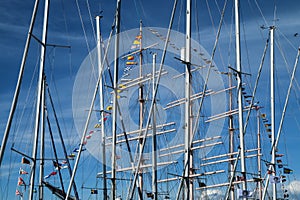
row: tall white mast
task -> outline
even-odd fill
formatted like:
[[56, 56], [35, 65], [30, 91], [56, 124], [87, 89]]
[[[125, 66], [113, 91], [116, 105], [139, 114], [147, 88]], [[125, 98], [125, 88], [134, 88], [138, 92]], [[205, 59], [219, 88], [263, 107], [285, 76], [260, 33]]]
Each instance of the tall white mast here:
[[33, 199], [34, 188], [35, 178], [36, 158], [37, 154], [38, 139], [40, 124], [40, 116], [42, 108], [42, 101], [41, 103], [42, 93], [43, 79], [44, 73], [45, 55], [46, 51], [47, 33], [48, 24], [49, 6], [49, 0], [45, 0], [44, 13], [43, 29], [42, 38], [41, 43], [42, 41], [41, 50], [40, 65], [38, 83], [38, 90], [36, 108], [36, 113], [34, 137], [33, 146], [32, 158], [33, 158], [30, 181], [29, 200]]
[[184, 162], [184, 169], [185, 167], [184, 176], [185, 180], [184, 189], [185, 198], [186, 200], [193, 199], [193, 182], [190, 178], [190, 174], [192, 173], [193, 169], [193, 162], [192, 151], [191, 153], [190, 145], [192, 138], [192, 129], [191, 106], [191, 102], [190, 98], [191, 88], [191, 75], [190, 71], [191, 51], [191, 0], [187, 0], [186, 3], [186, 34], [185, 49], [185, 53], [184, 57], [186, 65], [185, 82], [185, 139], [184, 143], [185, 147]]
[[118, 81], [119, 55], [119, 43], [120, 23], [120, 12], [121, 0], [117, 0], [117, 5], [115, 25], [115, 49], [114, 54], [115, 52], [114, 65], [114, 72], [113, 89], [114, 87], [113, 95], [113, 99], [112, 128], [112, 168], [111, 177], [112, 181], [111, 190], [111, 199], [116, 199], [116, 149], [117, 129], [117, 105]]
[[[105, 131], [104, 126], [105, 128], [104, 119], [104, 114], [105, 114], [104, 110], [104, 106], [103, 87], [103, 82], [102, 78], [100, 78], [99, 89], [100, 101], [101, 121], [102, 122], [101, 127], [102, 145], [101, 143], [102, 152], [102, 156], [103, 184], [103, 199], [106, 200], [107, 200], [107, 184], [106, 165], [106, 159], [105, 142], [106, 138]], [[97, 41], [97, 50], [98, 70], [98, 76], [101, 76], [101, 72], [102, 70], [101, 68], [102, 64], [101, 60], [102, 60], [101, 41], [101, 35], [100, 18], [101, 20], [102, 16], [96, 16], [96, 21]]]
[[44, 177], [44, 153], [45, 155], [44, 146], [44, 142], [45, 130], [44, 126], [45, 112], [45, 86], [46, 82], [45, 80], [45, 76], [43, 77], [42, 92], [42, 104], [41, 123], [41, 132], [40, 145], [41, 143], [40, 150], [40, 160], [39, 185], [39, 200], [45, 199], [44, 198], [44, 191], [43, 182], [42, 184]]
[[[271, 116], [271, 137], [272, 145], [275, 144], [275, 99], [274, 80], [274, 31], [275, 27], [271, 25], [270, 30], [270, 91], [270, 96]], [[276, 176], [275, 157], [276, 152], [276, 148], [272, 148], [272, 153], [271, 151], [272, 157], [271, 161], [272, 167], [272, 175], [275, 176]], [[273, 200], [276, 200], [277, 198], [277, 192], [276, 183], [274, 183], [272, 184], [273, 192]]]
[[[243, 115], [242, 94], [242, 79], [241, 60], [240, 51], [241, 53], [240, 46], [240, 35], [239, 14], [239, 1], [235, 0], [235, 25], [236, 45], [236, 65], [237, 75], [238, 95], [238, 101], [239, 121], [239, 127], [240, 147], [241, 167], [241, 171], [243, 178], [242, 187], [243, 191], [247, 191], [246, 173], [245, 154], [244, 135], [243, 126], [244, 128], [243, 121]], [[246, 199], [246, 198], [247, 197], [243, 198]]]
[[[140, 106], [139, 113], [139, 126], [141, 132], [143, 128], [144, 114], [144, 106], [143, 87], [143, 83], [140, 83], [139, 86], [139, 102]], [[142, 61], [143, 57], [142, 52], [142, 38], [141, 40], [142, 34], [142, 21], [140, 21], [139, 41], [140, 50], [139, 53], [139, 73], [140, 79], [143, 75], [142, 66]], [[140, 171], [138, 175], [139, 178], [138, 183], [138, 187], [139, 199], [142, 200], [143, 198], [143, 172], [141, 168]], [[140, 154], [142, 154], [142, 144], [143, 142], [141, 138], [139, 141], [140, 150]], [[142, 158], [142, 164], [143, 162], [143, 156]]]
[[[157, 153], [156, 134], [156, 120], [155, 103], [155, 99], [154, 100], [154, 107], [152, 110], [153, 115], [152, 132], [152, 185], [153, 199], [156, 200], [158, 199], [157, 182]], [[156, 65], [156, 55], [154, 52], [153, 57], [153, 98], [155, 98], [155, 79]]]

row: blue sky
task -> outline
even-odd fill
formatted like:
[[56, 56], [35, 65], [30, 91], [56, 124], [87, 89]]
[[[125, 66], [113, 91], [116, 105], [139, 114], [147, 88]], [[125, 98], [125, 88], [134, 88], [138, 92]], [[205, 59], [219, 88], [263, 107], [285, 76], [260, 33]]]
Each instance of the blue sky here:
[[[72, 90], [76, 74], [83, 60], [95, 46], [93, 30], [89, 16], [89, 7], [92, 18], [101, 11], [103, 16], [102, 24], [103, 38], [107, 39], [112, 24], [115, 8], [115, 1], [102, 1], [90, 0], [88, 8], [86, 1], [80, 1], [79, 5], [86, 33], [85, 38], [79, 16], [76, 1], [64, 2], [55, 0], [51, 2], [48, 40], [50, 44], [71, 45], [71, 49], [48, 48], [48, 58], [46, 70], [48, 82], [64, 123], [62, 125], [65, 132], [75, 131], [72, 116]], [[278, 126], [289, 80], [289, 73], [292, 69], [300, 42], [300, 37], [293, 34], [300, 33], [300, 23], [298, 19], [300, 14], [300, 2], [294, 0], [280, 1], [269, 1], [258, 0], [254, 1], [241, 1], [242, 64], [244, 71], [253, 74], [244, 81], [253, 87], [259, 64], [267, 36], [267, 31], [259, 27], [263, 25], [267, 27], [274, 23], [274, 9], [276, 4], [276, 70], [277, 76], [276, 87], [277, 91], [276, 95], [278, 102], [276, 106], [276, 128]], [[0, 139], [4, 131], [17, 79], [34, 1], [1, 0], [0, 5], [0, 110]], [[138, 28], [140, 18], [145, 26], [167, 28], [173, 2], [156, 0], [150, 1], [122, 1], [121, 22], [121, 31]], [[287, 155], [282, 159], [290, 168], [294, 169], [294, 174], [289, 176], [289, 183], [293, 181], [299, 181], [299, 148], [300, 134], [299, 111], [300, 101], [299, 85], [294, 84], [284, 126], [284, 130], [279, 147], [280, 152]], [[215, 36], [215, 30], [218, 25], [220, 14], [214, 1], [198, 1], [194, 8], [199, 10], [198, 15], [194, 14], [193, 19], [198, 18], [199, 30], [198, 35], [196, 25], [192, 25], [193, 37], [211, 54]], [[226, 71], [228, 65], [234, 66], [234, 39], [232, 35], [232, 2], [230, 1], [226, 11], [225, 20], [215, 61], [221, 71]], [[25, 105], [30, 105], [34, 99], [34, 86], [30, 89], [31, 93], [27, 98], [27, 93], [37, 61], [38, 50], [36, 41], [33, 40], [26, 67], [19, 106], [19, 110]], [[259, 90], [256, 100], [260, 102], [264, 108], [263, 112], [269, 113], [267, 97], [269, 95], [268, 57], [264, 67]], [[6, 178], [10, 157], [16, 157], [15, 163], [21, 157], [14, 153], [8, 152], [5, 158], [7, 162], [3, 163], [0, 176], [1, 192], [7, 189], [6, 185]], [[184, 11], [182, 6], [185, 2], [179, 1], [178, 7], [175, 18], [174, 29], [184, 33]], [[41, 4], [34, 34], [40, 38], [42, 23], [41, 16], [43, 7]], [[14, 193], [17, 180], [15, 181], [10, 180], [9, 190], [13, 195], [6, 193], [11, 199], [15, 197]], [[15, 124], [11, 141], [20, 142], [16, 132], [21, 130]], [[77, 141], [71, 138], [67, 143], [67, 147], [71, 149]], [[299, 69], [295, 78], [298, 82], [300, 75]], [[29, 148], [30, 144], [26, 144], [27, 152], [30, 152]], [[8, 143], [7, 149], [11, 148], [12, 142]], [[36, 74], [33, 78], [33, 86], [37, 77]], [[286, 65], [281, 53], [285, 55]], [[219, 5], [219, 9], [222, 9], [223, 3]], [[300, 186], [298, 186], [298, 194], [300, 194]], [[22, 115], [20, 110], [17, 115]], [[13, 174], [11, 179], [17, 175]]]

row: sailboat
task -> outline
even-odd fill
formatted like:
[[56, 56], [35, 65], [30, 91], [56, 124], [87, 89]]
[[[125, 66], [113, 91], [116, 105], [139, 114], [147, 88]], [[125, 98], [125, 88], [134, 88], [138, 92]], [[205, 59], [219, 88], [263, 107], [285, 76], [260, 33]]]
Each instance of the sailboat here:
[[[275, 131], [274, 100], [274, 84], [271, 88], [271, 101], [263, 106], [256, 96], [257, 85], [267, 50], [271, 49], [270, 67], [274, 69], [274, 36], [275, 26], [266, 27], [270, 34], [266, 42], [254, 90], [242, 80], [251, 75], [241, 67], [241, 58], [238, 0], [234, 3], [235, 13], [236, 57], [234, 63], [223, 71], [218, 68], [216, 53], [224, 18], [222, 13], [212, 52], [208, 53], [200, 43], [192, 38], [191, 26], [192, 8], [190, 0], [186, 0], [186, 28], [185, 33], [172, 30], [177, 4], [175, 0], [170, 23], [168, 28], [146, 27], [140, 22], [139, 28], [120, 32], [121, 0], [118, 0], [115, 17], [109, 38], [103, 42], [100, 32], [100, 16], [96, 17], [97, 21], [97, 47], [90, 52], [79, 68], [73, 87], [72, 106], [74, 125], [78, 134], [72, 148], [50, 158], [44, 154], [43, 145], [40, 150], [40, 157], [37, 156], [38, 140], [43, 144], [43, 139], [38, 139], [44, 117], [48, 119], [43, 92], [46, 87], [43, 65], [46, 43], [47, 14], [45, 14], [44, 37], [40, 42], [42, 47], [38, 96], [36, 110], [34, 147], [32, 156], [28, 156], [20, 150], [12, 149], [28, 160], [22, 164], [30, 163], [29, 199], [33, 199], [36, 193], [42, 200], [45, 186], [59, 199], [78, 199], [78, 181], [82, 183], [80, 190], [90, 191], [89, 195], [85, 194], [80, 198], [121, 199], [243, 199], [289, 198], [285, 186], [286, 174], [292, 173], [292, 169], [285, 165], [281, 159], [283, 155], [277, 148], [290, 91], [298, 61], [297, 55], [284, 108], [277, 135]], [[27, 191], [24, 179], [20, 177], [16, 194], [22, 199]], [[35, 171], [40, 161], [39, 191], [35, 191]], [[43, 164], [47, 162], [55, 167], [55, 171], [50, 171], [48, 176], [44, 176]], [[82, 167], [81, 176], [94, 177], [89, 181], [80, 180], [78, 169]], [[50, 179], [57, 176], [57, 172], [61, 173], [60, 185]], [[266, 115], [263, 108], [271, 105], [271, 115]], [[4, 136], [1, 151], [5, 149], [5, 139], [9, 136]], [[57, 142], [52, 138], [54, 151]], [[267, 149], [268, 155], [263, 154], [263, 147]], [[88, 162], [88, 158], [92, 157], [94, 162]], [[273, 69], [271, 76], [272, 83], [274, 76]], [[61, 137], [61, 145], [66, 138]], [[45, 11], [49, 10], [45, 2]], [[14, 102], [12, 108], [12, 116], [14, 111]], [[271, 193], [268, 184], [273, 188]], [[34, 36], [29, 35], [27, 41]], [[225, 11], [227, 0], [224, 4]]]

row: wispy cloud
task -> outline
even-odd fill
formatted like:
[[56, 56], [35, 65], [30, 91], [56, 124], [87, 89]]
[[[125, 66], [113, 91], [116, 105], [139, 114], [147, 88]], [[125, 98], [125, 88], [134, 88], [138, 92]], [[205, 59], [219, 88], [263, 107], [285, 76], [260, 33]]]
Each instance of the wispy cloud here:
[[287, 187], [288, 190], [291, 194], [298, 195], [300, 194], [300, 181], [296, 180], [291, 182], [290, 182], [288, 186]]
[[222, 199], [223, 195], [223, 192], [221, 190], [213, 189], [209, 189], [211, 190], [207, 190], [201, 194], [200, 199], [206, 200], [209, 199]]

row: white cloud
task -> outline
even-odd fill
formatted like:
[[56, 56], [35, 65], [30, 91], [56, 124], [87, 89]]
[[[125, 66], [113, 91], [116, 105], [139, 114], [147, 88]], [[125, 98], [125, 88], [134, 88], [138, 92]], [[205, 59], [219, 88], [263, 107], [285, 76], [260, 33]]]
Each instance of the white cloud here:
[[202, 200], [215, 199], [222, 199], [220, 198], [224, 195], [222, 191], [220, 190], [214, 189], [210, 189], [212, 190], [207, 190], [202, 192], [200, 198], [198, 198]]
[[290, 183], [287, 187], [288, 191], [293, 194], [300, 194], [300, 181], [296, 181], [298, 180], [294, 181], [290, 182]]

